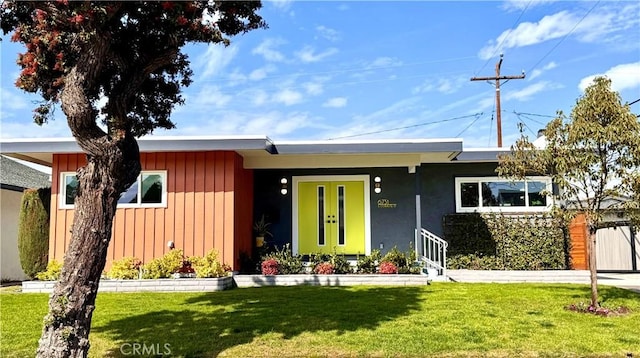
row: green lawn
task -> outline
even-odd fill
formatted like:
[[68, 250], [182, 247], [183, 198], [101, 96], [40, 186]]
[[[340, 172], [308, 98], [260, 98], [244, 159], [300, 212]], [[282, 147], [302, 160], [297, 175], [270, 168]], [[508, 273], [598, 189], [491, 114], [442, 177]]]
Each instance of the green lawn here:
[[[213, 293], [100, 293], [93, 319], [91, 357], [123, 357], [132, 352], [134, 343], [144, 343], [147, 352], [166, 353], [168, 348], [173, 356], [190, 357], [239, 356], [243, 357], [334, 356], [423, 356], [554, 357], [625, 356], [629, 351], [640, 357], [640, 295], [626, 290], [610, 287], [600, 287], [604, 304], [610, 307], [624, 305], [634, 312], [622, 317], [599, 317], [567, 311], [563, 307], [568, 304], [587, 300], [590, 291], [586, 285], [435, 283], [431, 286], [409, 287], [315, 287], [306, 286], [239, 289]], [[45, 314], [48, 295], [0, 292], [1, 318], [1, 357], [32, 357], [40, 334], [42, 318]]]

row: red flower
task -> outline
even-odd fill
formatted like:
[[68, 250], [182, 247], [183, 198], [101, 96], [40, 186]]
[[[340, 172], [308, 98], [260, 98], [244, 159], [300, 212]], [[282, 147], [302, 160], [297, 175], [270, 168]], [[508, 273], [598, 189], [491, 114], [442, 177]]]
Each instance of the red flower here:
[[382, 274], [396, 274], [398, 273], [398, 269], [395, 264], [391, 262], [385, 261], [380, 264], [379, 269], [379, 273]]
[[334, 268], [332, 264], [330, 263], [324, 262], [319, 264], [314, 268], [314, 272], [317, 274], [321, 274], [325, 275], [334, 274]]
[[270, 259], [263, 261], [261, 265], [262, 273], [264, 275], [276, 275], [279, 273], [278, 270], [278, 262], [274, 259]]
[[172, 2], [163, 2], [161, 5], [164, 10], [169, 10], [173, 9], [174, 5]]
[[179, 25], [183, 26], [188, 23], [188, 20], [183, 16], [179, 16], [176, 21]]

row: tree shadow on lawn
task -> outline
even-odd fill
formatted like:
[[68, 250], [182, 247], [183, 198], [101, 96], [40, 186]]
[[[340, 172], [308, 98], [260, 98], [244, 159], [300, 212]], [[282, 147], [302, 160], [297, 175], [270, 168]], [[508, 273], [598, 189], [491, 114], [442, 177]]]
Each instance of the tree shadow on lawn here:
[[[420, 296], [426, 291], [419, 287], [327, 287], [289, 286], [239, 289], [189, 296], [181, 304], [142, 314], [114, 320], [92, 328], [93, 332], [106, 335], [121, 343], [142, 343], [159, 345], [161, 353], [165, 343], [170, 344], [172, 356], [197, 357], [214, 357], [232, 347], [250, 342], [264, 334], [275, 333], [288, 340], [306, 332], [333, 331], [342, 334], [362, 329], [374, 329], [384, 323], [409, 314], [419, 309]], [[124, 356], [127, 352], [121, 352], [121, 346], [110, 350], [110, 356]]]

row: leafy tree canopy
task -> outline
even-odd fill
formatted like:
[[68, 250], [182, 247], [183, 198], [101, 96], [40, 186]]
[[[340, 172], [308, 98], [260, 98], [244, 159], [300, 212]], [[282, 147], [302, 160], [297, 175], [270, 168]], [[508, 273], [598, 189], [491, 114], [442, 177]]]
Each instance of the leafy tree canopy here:
[[497, 170], [500, 175], [515, 178], [522, 178], [528, 175], [550, 175], [558, 189], [556, 195], [567, 207], [577, 209], [586, 214], [591, 224], [596, 226], [601, 222], [605, 199], [622, 197], [628, 199], [616, 209], [625, 210], [633, 218], [637, 218], [638, 201], [640, 193], [640, 122], [628, 104], [623, 104], [619, 94], [611, 89], [611, 80], [599, 76], [577, 101], [569, 117], [559, 110], [558, 116], [545, 127], [546, 144], [544, 148], [536, 148], [530, 140], [524, 135], [513, 145], [511, 153], [500, 157], [501, 163]]
[[[173, 104], [183, 104], [180, 87], [190, 85], [192, 76], [187, 55], [180, 50], [187, 42], [216, 43], [229, 44], [228, 37], [267, 26], [256, 11], [261, 6], [259, 1], [167, 1], [163, 2], [97, 1], [76, 1], [59, 0], [54, 2], [31, 1], [3, 2], [0, 14], [0, 22], [4, 34], [14, 31], [10, 40], [25, 43], [26, 51], [18, 56], [17, 63], [22, 69], [15, 85], [28, 92], [40, 93], [44, 100], [34, 111], [34, 121], [41, 125], [51, 117], [53, 106], [63, 98], [63, 90], [74, 71], [81, 74], [82, 96], [75, 96], [91, 107], [94, 120], [101, 111], [109, 131], [126, 131], [138, 136], [148, 134], [156, 128], [174, 128], [170, 115]], [[100, 97], [108, 100], [102, 108], [96, 108]]]

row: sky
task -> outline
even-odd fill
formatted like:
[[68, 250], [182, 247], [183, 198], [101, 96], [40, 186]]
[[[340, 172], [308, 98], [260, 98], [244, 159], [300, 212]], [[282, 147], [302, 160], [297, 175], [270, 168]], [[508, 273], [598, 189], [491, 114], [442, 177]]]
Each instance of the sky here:
[[[500, 54], [504, 54], [500, 75], [520, 75], [524, 70], [527, 78], [502, 81], [501, 91], [503, 144], [507, 147], [519, 137], [519, 127], [531, 138], [560, 110], [568, 113], [595, 75], [607, 75], [625, 103], [640, 99], [640, 1], [561, 1], [539, 0], [503, 1], [279, 1], [264, 1], [260, 13], [270, 27], [232, 38], [232, 45], [188, 45], [185, 50], [191, 60], [194, 83], [183, 91], [186, 104], [175, 108], [172, 117], [178, 128], [171, 130], [156, 130], [153, 135], [190, 136], [217, 135], [265, 135], [274, 140], [345, 140], [439, 138], [462, 138], [465, 148], [496, 147], [495, 81], [471, 81], [471, 77], [492, 77]], [[20, 69], [14, 63], [22, 47], [4, 37], [1, 43], [0, 110], [0, 137], [71, 137], [64, 115], [59, 108], [55, 120], [41, 127], [33, 123], [32, 112], [37, 95], [23, 93], [13, 85]], [[633, 113], [640, 113], [640, 102], [631, 106]]]

